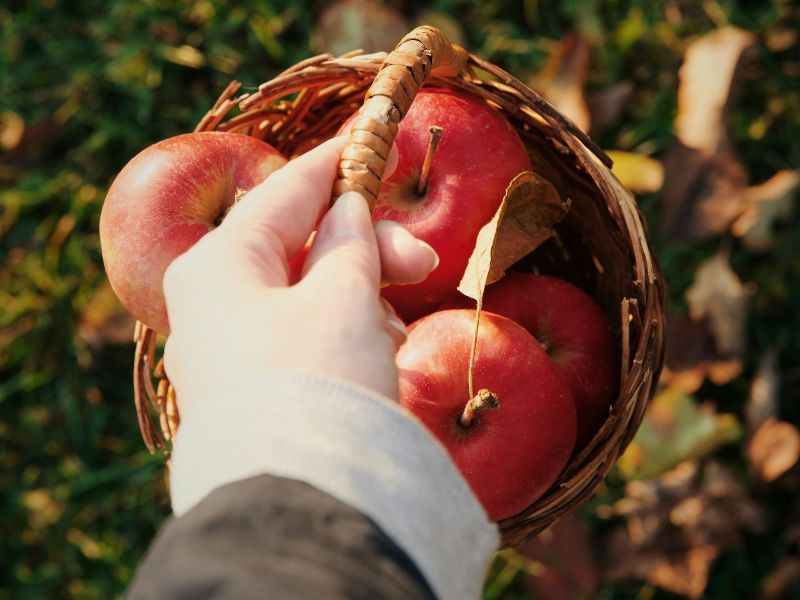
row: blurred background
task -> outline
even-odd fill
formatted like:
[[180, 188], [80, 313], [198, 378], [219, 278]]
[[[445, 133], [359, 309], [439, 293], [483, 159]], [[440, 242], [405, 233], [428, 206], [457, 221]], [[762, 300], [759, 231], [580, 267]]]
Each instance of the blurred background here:
[[159, 139], [191, 130], [232, 77], [254, 86], [313, 53], [388, 50], [416, 23], [438, 25], [456, 42], [506, 69], [548, 97], [614, 156], [616, 174], [636, 193], [669, 284], [668, 352], [662, 385], [635, 440], [591, 502], [535, 541], [499, 552], [485, 589], [485, 599], [564, 598], [800, 598], [800, 257], [800, 224], [792, 216], [800, 182], [800, 6], [787, 0], [563, 0], [393, 2], [351, 0], [334, 2], [169, 0], [16, 1], [0, 8], [0, 598], [107, 598], [121, 596], [152, 537], [169, 512], [162, 456], [150, 456], [141, 442], [132, 403], [132, 321], [119, 306], [104, 277], [97, 230], [103, 197], [115, 174], [140, 150]]

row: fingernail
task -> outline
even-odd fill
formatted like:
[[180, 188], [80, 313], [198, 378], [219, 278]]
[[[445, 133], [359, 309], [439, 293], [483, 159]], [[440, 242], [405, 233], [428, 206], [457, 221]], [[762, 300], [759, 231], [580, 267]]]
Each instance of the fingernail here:
[[406, 327], [404, 323], [398, 317], [394, 315], [387, 315], [387, 321], [389, 325], [395, 329], [401, 334], [404, 339], [408, 337], [408, 332]]
[[353, 191], [348, 191], [338, 197], [326, 216], [329, 223], [329, 231], [332, 236], [339, 237], [354, 238], [368, 240], [372, 230], [372, 222], [366, 201], [362, 195]]
[[439, 256], [432, 246], [422, 240], [416, 239], [417, 243], [419, 247], [424, 249], [432, 255], [432, 267], [430, 268], [430, 272], [434, 271], [438, 266], [440, 261]]

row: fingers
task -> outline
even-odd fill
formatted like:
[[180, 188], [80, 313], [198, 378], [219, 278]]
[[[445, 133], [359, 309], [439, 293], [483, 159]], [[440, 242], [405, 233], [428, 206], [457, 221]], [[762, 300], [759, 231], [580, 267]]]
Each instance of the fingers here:
[[[347, 140], [345, 136], [339, 136], [293, 160], [252, 190], [232, 209], [219, 229], [219, 233], [224, 234], [251, 258], [257, 258], [257, 268], [267, 284], [284, 286], [289, 282], [288, 259], [298, 254], [321, 216], [329, 206], [331, 189], [337, 173], [338, 162]], [[384, 245], [389, 249], [389, 280], [403, 281], [420, 280], [416, 270], [419, 263], [424, 263], [425, 259], [412, 257], [404, 262], [393, 248], [399, 248], [398, 235], [395, 231]], [[388, 155], [384, 178], [390, 176], [396, 168], [399, 158], [397, 147], [393, 145]]]
[[288, 163], [250, 191], [230, 212], [219, 229], [240, 237], [248, 237], [247, 233], [264, 234], [264, 238], [276, 238], [282, 246], [283, 260], [296, 254], [300, 251], [319, 218], [330, 203], [332, 187], [336, 177], [339, 159], [346, 143], [346, 137], [340, 136], [326, 142]]
[[380, 281], [381, 264], [370, 212], [365, 199], [356, 192], [347, 192], [336, 200], [321, 222], [311, 248], [305, 262], [303, 281], [322, 282], [326, 290], [332, 291], [360, 285], [360, 291], [368, 293], [373, 289], [376, 296]]
[[[398, 223], [390, 221], [378, 221], [374, 226], [381, 262], [381, 286], [396, 284], [402, 285], [417, 283], [423, 280], [438, 266], [439, 258], [435, 251], [426, 243], [416, 238], [404, 227]], [[307, 252], [302, 252], [291, 261], [290, 265], [294, 274], [289, 278], [292, 285], [300, 280], [301, 272], [308, 272], [311, 264], [305, 264]]]
[[[367, 231], [371, 226], [369, 213], [364, 210], [365, 203], [360, 195], [345, 194], [335, 205], [342, 204], [333, 215], [334, 207], [324, 218], [316, 238], [303, 267], [304, 278], [314, 269], [318, 271], [323, 268], [342, 269], [345, 265], [339, 261], [322, 261], [323, 257], [335, 247], [339, 253], [344, 252], [341, 241], [342, 231], [346, 231], [344, 236], [368, 241], [370, 245], [377, 243], [379, 270], [382, 284], [410, 284], [422, 281], [438, 266], [439, 258], [435, 251], [426, 243], [416, 238], [404, 227], [398, 223], [389, 221], [380, 221], [374, 225], [374, 235]], [[374, 255], [369, 260], [369, 278], [374, 279]], [[341, 270], [332, 274], [334, 278], [343, 274]], [[354, 202], [358, 205], [357, 209], [349, 205]], [[345, 209], [345, 202], [351, 209]], [[354, 228], [351, 232], [347, 228]]]
[[385, 298], [380, 298], [381, 303], [387, 320], [387, 329], [395, 344], [395, 348], [399, 348], [406, 340], [408, 333], [405, 325], [401, 319], [400, 319], [391, 305]]
[[423, 280], [438, 266], [439, 258], [434, 249], [423, 241], [418, 239], [399, 223], [391, 221], [380, 221], [375, 224], [375, 231], [381, 259], [382, 279], [382, 284], [408, 284], [417, 283]]

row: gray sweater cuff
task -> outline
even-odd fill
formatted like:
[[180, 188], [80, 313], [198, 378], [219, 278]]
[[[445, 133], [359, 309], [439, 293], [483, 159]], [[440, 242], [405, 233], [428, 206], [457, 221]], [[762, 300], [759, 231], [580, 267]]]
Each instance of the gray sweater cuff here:
[[416, 419], [394, 403], [372, 391], [336, 380], [297, 371], [267, 374], [256, 381], [241, 382], [222, 399], [207, 400], [184, 418], [173, 448], [171, 489], [173, 510], [179, 517], [220, 485], [264, 473], [304, 481], [346, 503], [373, 519], [413, 560], [438, 596], [446, 600], [479, 598], [488, 566], [500, 540], [496, 529], [443, 448]]

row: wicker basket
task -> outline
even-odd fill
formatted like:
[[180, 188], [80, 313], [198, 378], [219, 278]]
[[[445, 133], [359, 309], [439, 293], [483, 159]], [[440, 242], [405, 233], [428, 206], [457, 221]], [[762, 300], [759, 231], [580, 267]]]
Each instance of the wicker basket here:
[[[618, 338], [621, 368], [620, 391], [605, 423], [590, 442], [570, 463], [550, 490], [526, 510], [499, 523], [505, 544], [512, 545], [542, 530], [588, 499], [633, 437], [658, 378], [663, 356], [664, 283], [646, 239], [646, 230], [633, 199], [610, 172], [610, 159], [575, 125], [556, 111], [548, 102], [500, 68], [449, 44], [439, 30], [420, 26], [405, 37], [394, 52], [365, 55], [353, 52], [337, 58], [326, 54], [307, 59], [260, 86], [256, 93], [237, 95], [241, 84], [231, 83], [195, 129], [199, 131], [217, 130], [244, 133], [267, 141], [288, 156], [300, 154], [332, 136], [345, 119], [364, 105], [342, 158], [334, 197], [348, 189], [359, 190], [372, 204], [377, 194], [386, 158], [400, 121], [420, 87], [427, 85], [453, 88], [482, 99], [510, 120], [528, 148], [534, 170], [546, 177], [573, 206], [557, 229], [556, 241], [546, 243], [529, 258], [540, 271], [556, 273], [590, 292], [611, 319]], [[180, 422], [175, 394], [156, 355], [156, 334], [145, 325], [136, 323], [134, 381], [136, 408], [144, 440], [149, 450], [167, 449]]]

